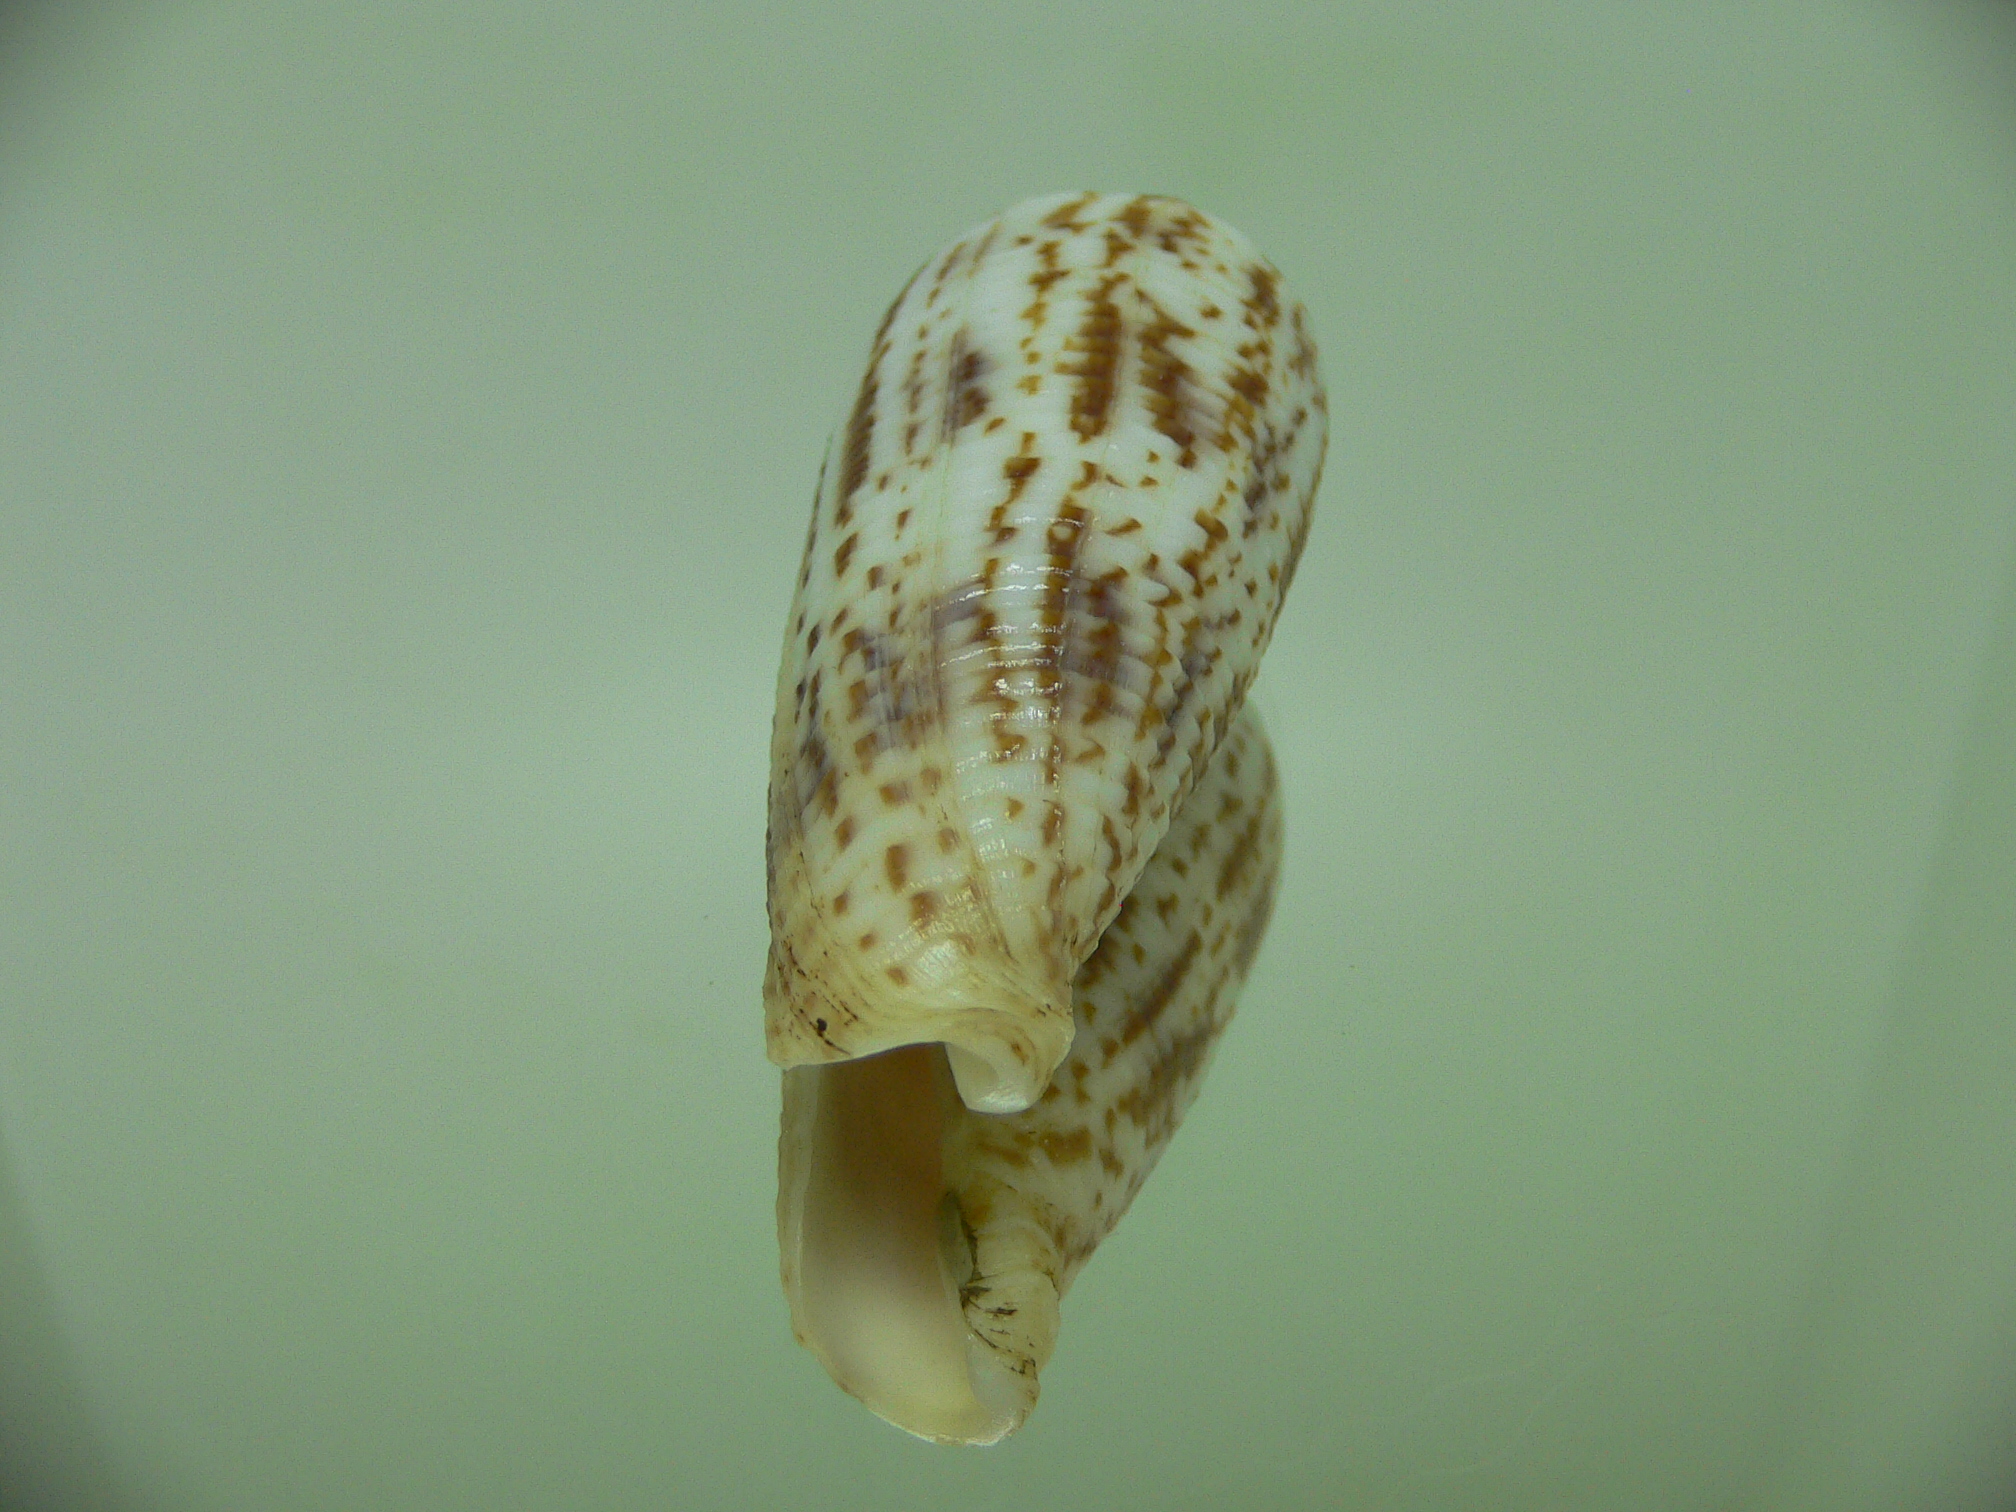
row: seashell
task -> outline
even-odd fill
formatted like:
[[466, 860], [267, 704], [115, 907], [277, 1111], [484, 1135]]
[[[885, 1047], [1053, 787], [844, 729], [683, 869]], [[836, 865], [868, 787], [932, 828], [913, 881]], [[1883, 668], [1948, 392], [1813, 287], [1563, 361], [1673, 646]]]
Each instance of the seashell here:
[[1306, 315], [1240, 233], [1173, 199], [1080, 193], [1025, 201], [927, 261], [883, 317], [858, 394], [823, 466], [785, 643], [772, 748], [767, 864], [772, 943], [764, 987], [768, 1052], [785, 1071], [779, 1207], [783, 1278], [795, 1330], [840, 1384], [897, 1426], [940, 1442], [993, 1443], [1027, 1418], [1070, 1279], [1125, 1210], [1191, 1100], [1266, 925], [1282, 846], [1274, 763], [1256, 718], [1242, 709], [1305, 539], [1325, 446], [1325, 401]]

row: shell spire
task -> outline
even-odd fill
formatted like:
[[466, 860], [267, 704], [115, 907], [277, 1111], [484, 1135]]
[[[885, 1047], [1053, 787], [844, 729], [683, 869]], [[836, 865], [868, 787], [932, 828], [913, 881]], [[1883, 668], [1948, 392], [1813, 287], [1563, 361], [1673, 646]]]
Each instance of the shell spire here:
[[1070, 1047], [1072, 982], [1225, 733], [1258, 666], [1305, 537], [1325, 443], [1324, 405], [1308, 323], [1273, 267], [1236, 232], [1175, 199], [1080, 193], [1027, 201], [965, 236], [921, 268], [882, 319], [856, 399], [825, 463], [786, 641], [774, 734], [769, 839], [772, 952], [764, 986], [770, 1055], [782, 1066], [846, 1059], [926, 1040], [945, 1043], [962, 1099], [977, 1111], [1014, 1111], [1035, 1101]]
[[1326, 406], [1309, 322], [1273, 267], [1237, 231], [1169, 197], [1073, 193], [1026, 200], [926, 262], [882, 317], [861, 383], [823, 466], [787, 631], [773, 732], [768, 841], [771, 949], [764, 985], [768, 1054], [787, 1071], [778, 1222], [795, 1329], [842, 1384], [900, 1427], [949, 1442], [992, 1442], [1024, 1420], [1055, 1337], [1057, 1303], [1077, 1267], [1125, 1208], [1193, 1093], [1264, 929], [1281, 847], [1272, 757], [1245, 704], [1305, 539], [1326, 445]]

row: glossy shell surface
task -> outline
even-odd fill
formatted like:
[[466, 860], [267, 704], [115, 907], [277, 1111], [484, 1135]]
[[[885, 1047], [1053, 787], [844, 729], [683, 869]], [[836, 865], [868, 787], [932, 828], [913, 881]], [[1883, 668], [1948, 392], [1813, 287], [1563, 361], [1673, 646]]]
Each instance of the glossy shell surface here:
[[966, 1103], [991, 1112], [1027, 1107], [1048, 1083], [1071, 1040], [1070, 985], [1225, 733], [1258, 667], [1305, 539], [1325, 442], [1324, 399], [1309, 324], [1274, 268], [1237, 233], [1175, 199], [1077, 194], [1028, 201], [963, 237], [917, 272], [881, 321], [858, 392], [824, 465], [787, 635], [774, 733], [768, 845], [773, 948], [764, 986], [771, 1057], [786, 1066], [844, 1059], [927, 1039], [945, 1042]]
[[786, 1071], [778, 1223], [794, 1329], [841, 1384], [899, 1427], [943, 1442], [992, 1443], [1027, 1418], [1069, 1281], [1125, 1209], [1189, 1103], [1256, 951], [1276, 889], [1282, 833], [1274, 760], [1245, 702], [1305, 541], [1326, 443], [1325, 401], [1309, 322], [1273, 267], [1235, 230], [1172, 198], [1074, 193], [1026, 201], [969, 233], [920, 268], [879, 323], [863, 377], [822, 469], [787, 631], [773, 734], [767, 865], [773, 942], [764, 984], [768, 1051]]

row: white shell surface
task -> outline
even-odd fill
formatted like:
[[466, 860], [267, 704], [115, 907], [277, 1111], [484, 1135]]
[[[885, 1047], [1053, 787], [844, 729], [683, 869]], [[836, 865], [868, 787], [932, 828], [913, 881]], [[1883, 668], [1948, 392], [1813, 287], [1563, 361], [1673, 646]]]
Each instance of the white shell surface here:
[[1309, 323], [1273, 268], [1239, 233], [1173, 198], [1076, 193], [1029, 200], [970, 232], [920, 268], [881, 321], [855, 401], [824, 465], [785, 643], [774, 732], [768, 851], [772, 950], [764, 984], [769, 1054], [785, 1067], [843, 1060], [917, 1043], [944, 1043], [962, 1100], [979, 1111], [1021, 1110], [1041, 1095], [1072, 1043], [1071, 985], [1237, 713], [1266, 645], [1306, 533], [1325, 443], [1325, 405]]

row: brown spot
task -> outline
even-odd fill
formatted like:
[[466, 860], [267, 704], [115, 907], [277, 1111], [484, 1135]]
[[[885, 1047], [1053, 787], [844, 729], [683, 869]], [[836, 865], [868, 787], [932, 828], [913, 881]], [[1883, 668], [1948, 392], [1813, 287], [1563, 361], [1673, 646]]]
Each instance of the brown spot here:
[[1024, 431], [1019, 452], [1004, 461], [1002, 471], [1010, 486], [1004, 506], [1013, 504], [1023, 492], [1029, 478], [1041, 467], [1042, 458], [1034, 452], [1036, 433]]
[[849, 846], [856, 833], [856, 827], [852, 815], [841, 818], [834, 831], [837, 845], [843, 850]]
[[1074, 1164], [1087, 1158], [1091, 1152], [1091, 1131], [1082, 1126], [1068, 1133], [1045, 1130], [1037, 1135], [1037, 1141], [1046, 1156], [1056, 1165]]
[[1202, 936], [1193, 928], [1182, 947], [1147, 992], [1131, 1009], [1123, 1023], [1119, 1036], [1122, 1046], [1132, 1043], [1151, 1028], [1181, 987], [1203, 945]]
[[844, 916], [848, 911], [850, 904], [850, 895], [848, 889], [842, 889], [834, 898], [832, 902], [832, 911], [837, 916]]
[[910, 800], [911, 794], [909, 783], [904, 781], [882, 784], [878, 791], [885, 805], [895, 807]]
[[1248, 269], [1251, 291], [1245, 305], [1249, 315], [1248, 324], [1257, 329], [1270, 328], [1278, 322], [1279, 310], [1277, 291], [1280, 276], [1269, 266], [1261, 262]]
[[1195, 466], [1196, 420], [1202, 397], [1194, 392], [1193, 369], [1171, 348], [1172, 339], [1194, 337], [1194, 330], [1175, 319], [1150, 300], [1153, 317], [1141, 330], [1141, 380], [1147, 392], [1147, 408], [1154, 427], [1178, 448], [1178, 465], [1187, 468]]
[[1252, 447], [1249, 463], [1249, 474], [1242, 492], [1244, 515], [1241, 537], [1249, 539], [1258, 532], [1271, 516], [1269, 499], [1274, 487], [1274, 469], [1281, 443], [1272, 427], [1264, 428]]
[[1111, 295], [1121, 281], [1121, 275], [1108, 275], [1093, 292], [1078, 330], [1064, 342], [1064, 352], [1076, 355], [1075, 363], [1059, 363], [1059, 373], [1078, 379], [1071, 401], [1071, 425], [1081, 441], [1088, 441], [1105, 432], [1115, 398], [1123, 325], [1121, 314]]
[[1131, 821], [1137, 818], [1141, 810], [1141, 801], [1149, 791], [1148, 784], [1138, 765], [1130, 761], [1124, 781], [1124, 794], [1123, 817]]
[[1065, 663], [1066, 669], [1094, 684], [1085, 723], [1094, 723], [1112, 709], [1112, 685], [1118, 681], [1125, 653], [1124, 634], [1128, 620], [1127, 570], [1116, 567], [1088, 581], [1081, 578], [1073, 582], [1071, 613], [1074, 625], [1085, 626], [1073, 638]]
[[1271, 387], [1269, 378], [1265, 372], [1253, 365], [1242, 365], [1233, 370], [1228, 380], [1229, 387], [1256, 409], [1264, 405]]
[[947, 437], [984, 415], [991, 401], [981, 382], [991, 368], [984, 352], [967, 345], [968, 333], [963, 327], [953, 338], [950, 361], [950, 376], [942, 418], [942, 431]]
[[[1290, 371], [1305, 379], [1315, 377], [1316, 351], [1307, 329], [1303, 312], [1298, 305], [1293, 311], [1292, 324], [1296, 341], [1287, 365]], [[1327, 413], [1327, 397], [1319, 391], [1314, 401], [1318, 409]]]
[[872, 931], [863, 933], [858, 939], [857, 944], [858, 949], [865, 952], [873, 949], [877, 942], [877, 935]]
[[[927, 294], [927, 306], [933, 303], [962, 257], [967, 251], [967, 243], [961, 240], [946, 252], [934, 277], [932, 285]], [[924, 336], [926, 328], [920, 328], [919, 337]]]
[[899, 890], [903, 888], [907, 879], [908, 857], [907, 845], [897, 844], [888, 847], [885, 852], [885, 872], [892, 888]]
[[1242, 980], [1249, 969], [1261, 943], [1270, 918], [1275, 896], [1276, 878], [1271, 872], [1265, 879], [1244, 915], [1237, 923], [1234, 935], [1231, 970]]
[[893, 965], [886, 968], [886, 974], [892, 982], [899, 986], [907, 985], [908, 981], [907, 972], [900, 966]]
[[[1036, 613], [1041, 648], [1030, 658], [1040, 698], [1055, 700], [1062, 692], [1062, 667], [1065, 657], [1065, 625], [1071, 600], [1080, 594], [1078, 559], [1086, 534], [1087, 512], [1069, 497], [1046, 529], [1046, 566]], [[1048, 780], [1054, 782], [1058, 748], [1054, 740], [1048, 748]]]
[[830, 750], [818, 731], [816, 708], [799, 751], [799, 785], [808, 802], [815, 803], [829, 819], [838, 808], [839, 774], [831, 759]]
[[1075, 199], [1060, 206], [1044, 219], [1042, 225], [1072, 233], [1086, 229], [1086, 225], [1077, 221], [1076, 216], [1097, 198], [1097, 191], [1084, 191]]
[[912, 894], [910, 900], [911, 923], [920, 928], [927, 926], [936, 917], [939, 907], [939, 899], [935, 893], [927, 889]]
[[1049, 239], [1037, 247], [1037, 258], [1041, 266], [1028, 280], [1035, 290], [1035, 298], [1019, 315], [1035, 331], [1043, 326], [1047, 311], [1047, 291], [1053, 284], [1067, 275], [1066, 271], [1058, 266], [1059, 242]]
[[849, 562], [859, 543], [859, 532], [849, 533], [836, 550], [834, 556], [834, 567], [836, 578], [844, 576]]
[[879, 337], [876, 349], [864, 378], [847, 425], [837, 499], [835, 523], [843, 528], [852, 518], [852, 500], [867, 479], [875, 414], [878, 396], [876, 370], [882, 349]]
[[1095, 916], [1102, 919], [1107, 919], [1111, 917], [1119, 901], [1117, 885], [1109, 880], [1104, 889], [1095, 911]]
[[1227, 852], [1220, 866], [1216, 887], [1216, 895], [1221, 901], [1236, 888], [1243, 884], [1257, 854], [1266, 812], [1262, 810], [1256, 812], [1242, 828]]
[[1219, 988], [1211, 989], [1206, 1007], [1195, 1026], [1170, 1038], [1147, 1071], [1114, 1105], [1142, 1131], [1151, 1148], [1167, 1138], [1178, 1120], [1177, 1094], [1196, 1079], [1224, 1022], [1216, 1010]]
[[939, 850], [943, 853], [950, 853], [956, 849], [958, 844], [958, 836], [956, 830], [949, 826], [941, 826], [936, 837]]

